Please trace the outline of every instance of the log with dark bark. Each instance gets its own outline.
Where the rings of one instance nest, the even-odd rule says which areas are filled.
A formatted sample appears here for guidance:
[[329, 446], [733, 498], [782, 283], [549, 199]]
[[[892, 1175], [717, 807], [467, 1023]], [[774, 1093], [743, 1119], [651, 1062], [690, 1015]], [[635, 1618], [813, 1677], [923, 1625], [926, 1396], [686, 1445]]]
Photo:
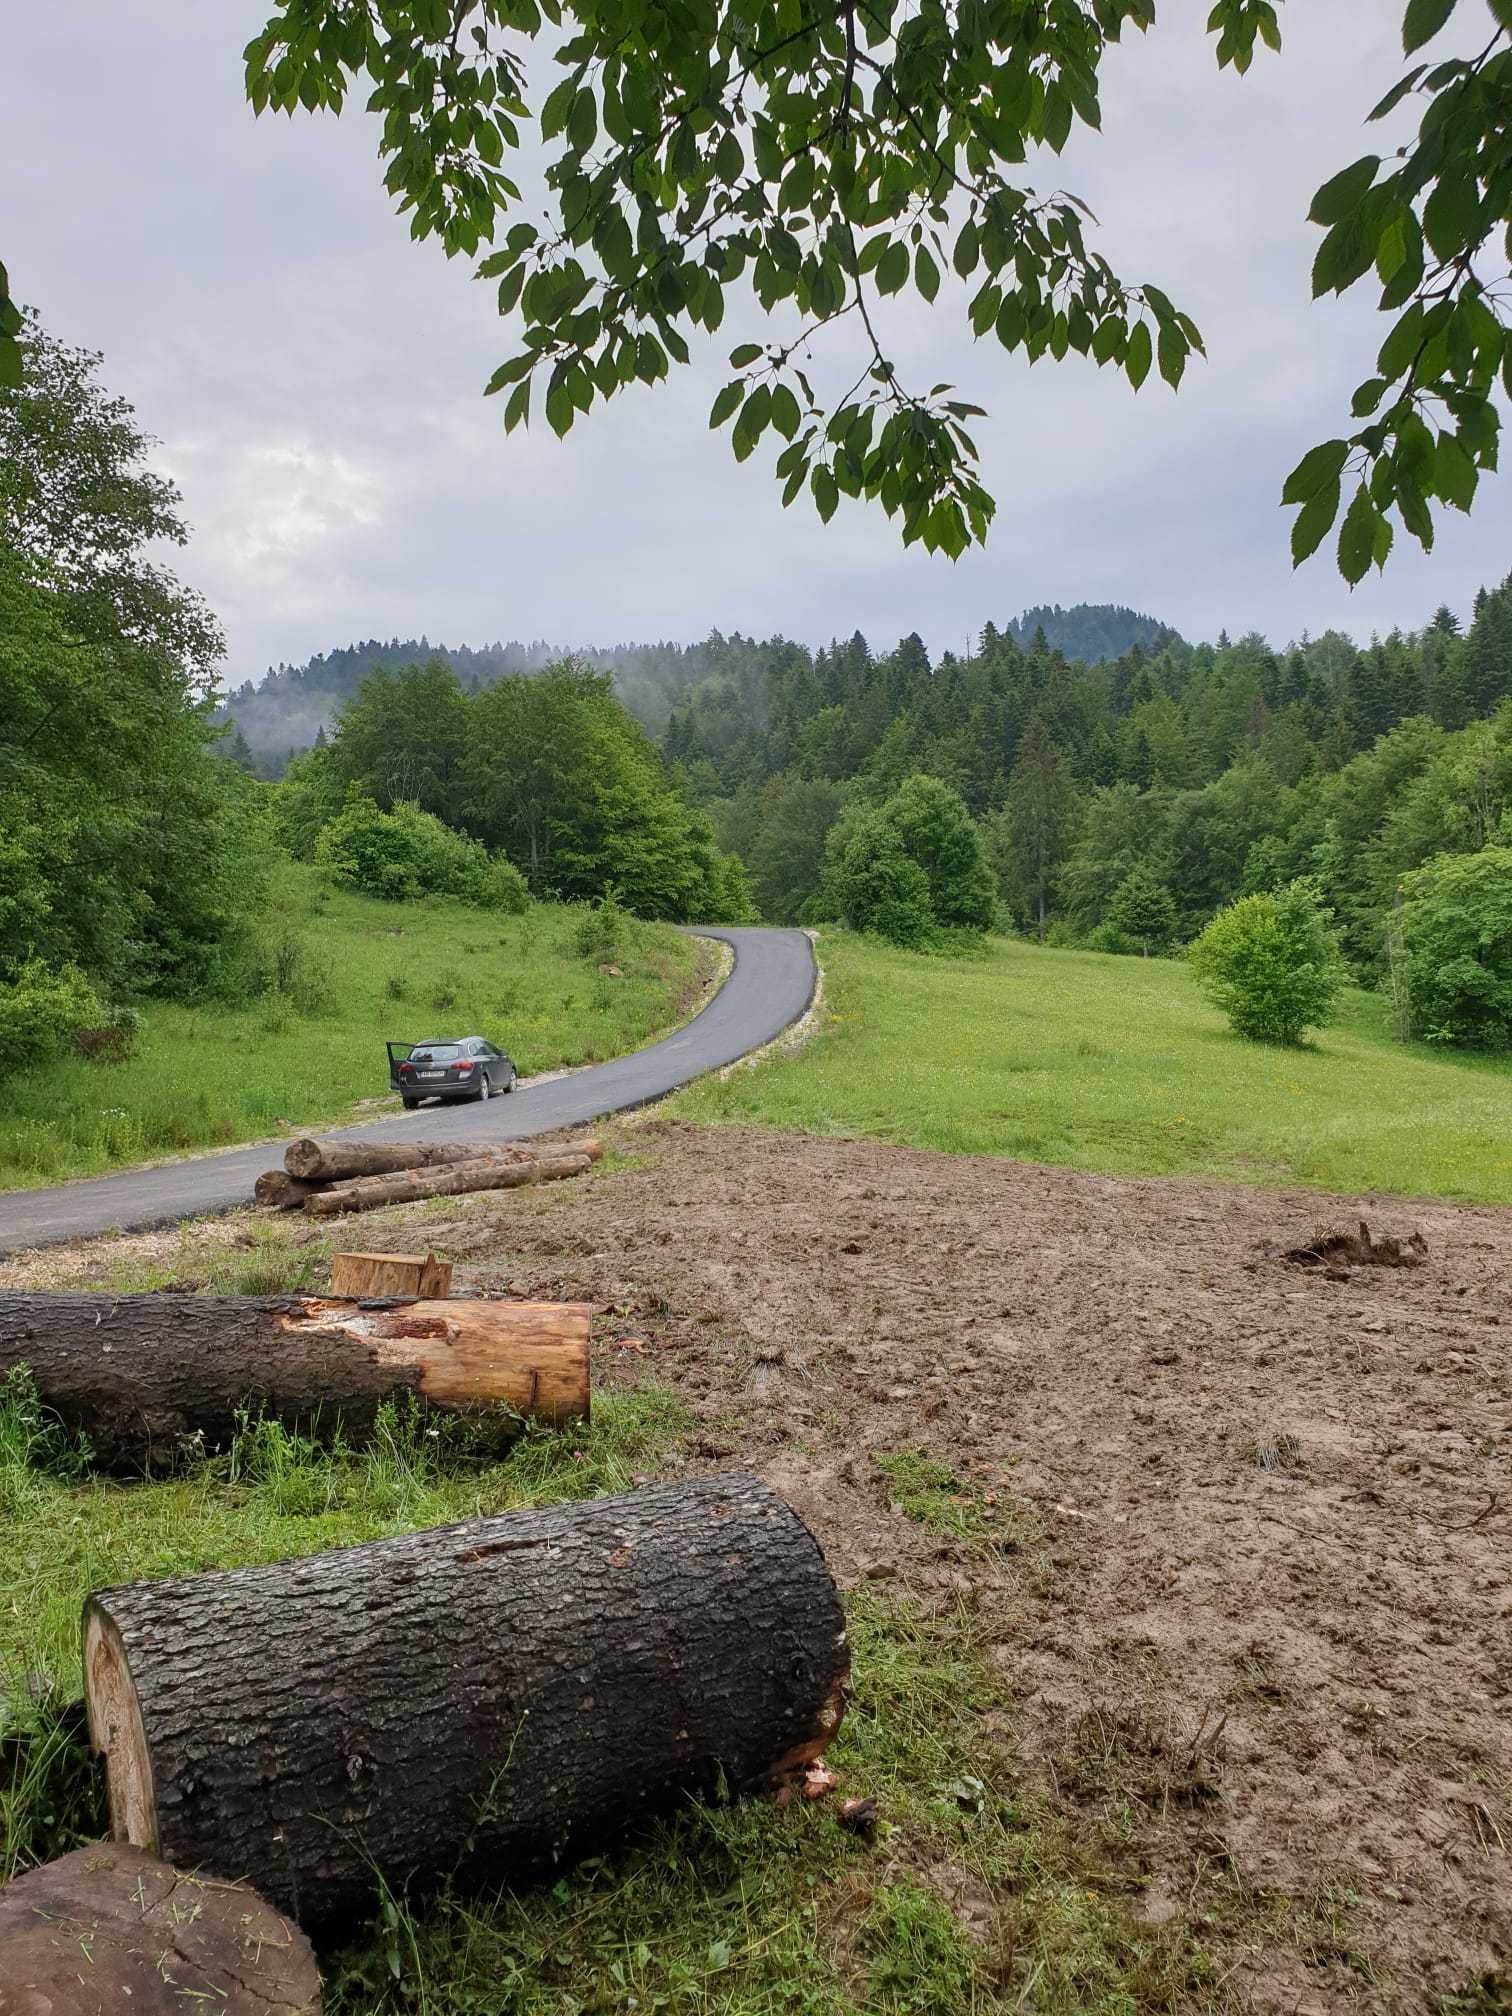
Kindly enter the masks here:
[[316, 1190], [304, 1201], [306, 1215], [324, 1217], [448, 1195], [518, 1187], [573, 1177], [587, 1172], [592, 1159], [583, 1152], [535, 1156], [511, 1162], [495, 1159], [474, 1160], [432, 1169], [421, 1169], [365, 1178]]
[[633, 1812], [690, 1788], [782, 1782], [821, 1755], [843, 1715], [848, 1662], [843, 1611], [818, 1546], [798, 1516], [760, 1480], [735, 1473], [455, 1525], [278, 1564], [98, 1592], [85, 1607], [85, 1688], [93, 1743], [105, 1756], [112, 1832], [185, 1864], [238, 1872], [310, 1924], [364, 1903], [378, 1874], [396, 1887], [409, 1876], [506, 1879], [523, 1864], [602, 1841]]
[[213, 2009], [221, 2016], [319, 2016], [320, 1982], [310, 1944], [298, 1927], [243, 1885], [182, 1874], [134, 1846], [99, 1843], [27, 1872], [0, 1890], [0, 2012], [8, 2016], [183, 2016], [189, 2009]]
[[0, 1289], [0, 1376], [18, 1364], [28, 1367], [42, 1399], [70, 1429], [87, 1435], [97, 1464], [106, 1469], [161, 1472], [230, 1442], [240, 1409], [274, 1416], [291, 1428], [336, 1430], [355, 1443], [368, 1437], [381, 1403], [410, 1392], [423, 1404], [447, 1408], [507, 1408], [557, 1424], [587, 1415], [589, 1305], [466, 1300], [370, 1305], [306, 1296], [284, 1298], [20, 1293]]
[[307, 1197], [314, 1193], [316, 1185], [290, 1176], [286, 1171], [275, 1169], [263, 1173], [256, 1180], [254, 1187], [254, 1201], [259, 1207], [283, 1210], [301, 1209]]
[[290, 1143], [285, 1152], [284, 1167], [291, 1176], [307, 1181], [330, 1182], [439, 1166], [495, 1154], [511, 1159], [528, 1152], [508, 1143], [415, 1143], [316, 1139], [307, 1138]]

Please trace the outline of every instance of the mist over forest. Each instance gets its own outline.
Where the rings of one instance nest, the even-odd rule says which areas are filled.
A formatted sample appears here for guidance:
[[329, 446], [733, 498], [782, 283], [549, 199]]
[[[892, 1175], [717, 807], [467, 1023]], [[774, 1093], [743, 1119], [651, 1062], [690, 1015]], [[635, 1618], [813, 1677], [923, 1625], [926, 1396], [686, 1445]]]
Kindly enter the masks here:
[[[541, 640], [453, 646], [421, 638], [370, 639], [315, 655], [300, 664], [271, 666], [262, 678], [227, 690], [216, 713], [260, 774], [278, 777], [291, 756], [332, 732], [338, 712], [373, 670], [438, 660], [448, 665], [465, 691], [479, 692], [505, 678], [531, 674], [568, 655], [611, 677], [617, 697], [656, 737], [663, 735], [678, 704], [690, 690], [726, 670], [731, 652], [779, 648], [787, 641], [777, 636], [761, 647], [737, 634], [715, 633], [699, 643], [622, 643], [605, 647], [570, 647]], [[1026, 646], [1042, 631], [1047, 645], [1068, 659], [1091, 665], [1119, 657], [1136, 645], [1152, 652], [1183, 641], [1176, 629], [1122, 605], [1082, 603], [1068, 607], [1040, 604], [1005, 626], [1007, 634]]]

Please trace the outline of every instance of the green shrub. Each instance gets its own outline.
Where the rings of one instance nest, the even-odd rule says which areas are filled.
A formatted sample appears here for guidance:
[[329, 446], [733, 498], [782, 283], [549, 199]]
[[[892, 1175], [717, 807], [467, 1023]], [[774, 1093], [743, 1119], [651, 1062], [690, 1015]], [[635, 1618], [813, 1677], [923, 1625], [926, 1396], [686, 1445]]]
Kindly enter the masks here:
[[599, 903], [587, 909], [574, 933], [574, 946], [578, 956], [591, 963], [614, 962], [624, 949], [628, 916], [611, 889]]
[[905, 780], [882, 808], [881, 818], [897, 837], [908, 857], [921, 868], [927, 880], [930, 911], [936, 924], [981, 932], [994, 923], [998, 895], [996, 879], [988, 864], [979, 833], [960, 794], [938, 778], [915, 774]]
[[412, 803], [401, 803], [385, 813], [372, 799], [352, 794], [337, 816], [323, 828], [315, 845], [315, 860], [340, 883], [391, 900], [410, 900], [429, 894], [450, 896], [483, 908], [498, 908], [517, 915], [529, 901], [522, 878], [507, 862], [491, 858], [485, 848]]
[[1408, 1029], [1429, 1041], [1502, 1049], [1512, 1048], [1512, 847], [1494, 846], [1473, 854], [1441, 855], [1402, 879], [1403, 901], [1397, 917], [1395, 976], [1404, 983]]
[[1192, 967], [1208, 995], [1227, 1015], [1237, 1034], [1269, 1042], [1296, 1043], [1308, 1027], [1324, 1027], [1332, 1020], [1344, 973], [1329, 918], [1310, 883], [1298, 880], [1275, 894], [1259, 893], [1239, 899], [1220, 911], [1189, 950]]
[[917, 949], [927, 941], [933, 925], [928, 878], [923, 868], [909, 856], [899, 835], [884, 823], [880, 815], [874, 815], [853, 828], [831, 875], [831, 891], [844, 921], [854, 929], [880, 936], [898, 945]]
[[69, 963], [53, 966], [34, 958], [22, 965], [12, 983], [0, 985], [0, 1051], [12, 1065], [42, 1063], [60, 1054], [79, 1030], [101, 1027], [109, 1015], [96, 990], [76, 965]]

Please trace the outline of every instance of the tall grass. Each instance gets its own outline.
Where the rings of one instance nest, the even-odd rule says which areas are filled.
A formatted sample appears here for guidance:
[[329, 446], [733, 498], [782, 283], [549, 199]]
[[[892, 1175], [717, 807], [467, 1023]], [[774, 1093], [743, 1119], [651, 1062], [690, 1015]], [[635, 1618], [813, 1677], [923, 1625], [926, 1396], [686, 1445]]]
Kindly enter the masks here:
[[583, 906], [534, 905], [521, 916], [487, 913], [439, 898], [401, 905], [326, 888], [314, 870], [288, 864], [278, 885], [278, 911], [241, 977], [256, 994], [248, 1006], [147, 1004], [132, 1058], [112, 1065], [71, 1057], [43, 1069], [7, 1074], [0, 1114], [0, 1189], [51, 1182], [190, 1150], [268, 1137], [284, 1128], [360, 1118], [399, 1103], [389, 1094], [384, 1040], [485, 1033], [512, 1056], [522, 1076], [606, 1059], [640, 1046], [675, 1021], [706, 957], [696, 942], [670, 928], [622, 917], [616, 941], [620, 978], [600, 972]]
[[837, 930], [820, 939], [827, 1003], [822, 1029], [802, 1053], [698, 1084], [679, 1097], [678, 1110], [698, 1120], [751, 1122], [819, 1134], [860, 1135], [953, 1152], [993, 1154], [1112, 1173], [1186, 1176], [1348, 1191], [1385, 1191], [1493, 1203], [1512, 1202], [1512, 1059], [1476, 1057], [1392, 1041], [1385, 997], [1351, 990], [1340, 1023], [1297, 1049], [1239, 1039], [1200, 994], [1183, 963], [1047, 949], [994, 939], [983, 957], [937, 958], [908, 953]]

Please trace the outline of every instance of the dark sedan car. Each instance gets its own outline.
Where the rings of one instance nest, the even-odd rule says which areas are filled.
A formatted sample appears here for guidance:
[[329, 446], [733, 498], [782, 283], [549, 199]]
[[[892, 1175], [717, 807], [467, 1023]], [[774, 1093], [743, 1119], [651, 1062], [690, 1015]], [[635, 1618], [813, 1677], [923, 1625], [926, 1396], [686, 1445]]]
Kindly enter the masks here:
[[400, 1092], [404, 1109], [412, 1110], [430, 1096], [446, 1100], [481, 1100], [513, 1091], [518, 1076], [510, 1058], [484, 1038], [425, 1039], [416, 1043], [388, 1042], [390, 1084]]

